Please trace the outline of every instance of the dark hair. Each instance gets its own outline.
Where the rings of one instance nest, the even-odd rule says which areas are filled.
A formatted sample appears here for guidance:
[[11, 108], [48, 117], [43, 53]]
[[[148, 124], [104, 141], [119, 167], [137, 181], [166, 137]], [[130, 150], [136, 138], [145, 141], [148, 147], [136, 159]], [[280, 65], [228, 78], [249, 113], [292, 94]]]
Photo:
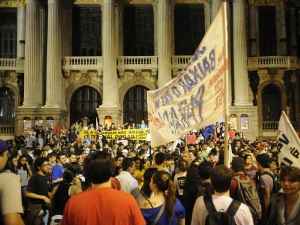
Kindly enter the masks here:
[[168, 172], [164, 171], [158, 171], [153, 175], [152, 179], [153, 183], [157, 186], [158, 190], [164, 193], [165, 200], [166, 204], [166, 210], [168, 218], [170, 218], [173, 216], [173, 212], [174, 206], [176, 202], [176, 189], [171, 176]]
[[208, 155], [209, 156], [214, 156], [218, 155], [218, 152], [216, 148], [215, 148], [211, 149], [211, 150]]
[[210, 178], [212, 169], [213, 169], [213, 167], [211, 163], [207, 161], [203, 161], [198, 167], [198, 174], [201, 180], [206, 180]]
[[165, 154], [161, 152], [158, 152], [155, 156], [154, 158], [156, 166], [157, 165], [161, 165], [165, 160]]
[[145, 172], [143, 176], [144, 180], [141, 190], [141, 191], [145, 196], [149, 198], [151, 194], [150, 186], [149, 186], [152, 176], [157, 172], [157, 168], [148, 168]]
[[285, 178], [289, 178], [287, 179], [293, 182], [300, 182], [300, 169], [295, 167], [291, 167], [283, 166], [281, 169], [280, 178], [282, 182], [284, 179]]
[[125, 172], [127, 170], [134, 165], [134, 161], [133, 158], [124, 158], [122, 162], [122, 168]]
[[244, 170], [245, 162], [244, 164], [244, 159], [240, 157], [237, 157], [233, 158], [231, 165], [232, 166], [232, 170], [235, 172], [239, 172]]
[[223, 165], [219, 165], [212, 169], [211, 177], [211, 181], [212, 185], [216, 191], [220, 193], [228, 191], [230, 187], [233, 174], [232, 170]]
[[86, 167], [86, 176], [89, 182], [93, 183], [94, 184], [100, 184], [106, 182], [112, 177], [113, 173], [113, 165], [111, 161], [107, 159], [97, 159], [89, 162], [89, 163]]
[[71, 170], [67, 169], [65, 169], [63, 175], [63, 180], [64, 182], [69, 184], [70, 183], [71, 183], [73, 179], [75, 176], [75, 175]]
[[268, 154], [266, 153], [262, 153], [264, 154], [260, 154], [256, 156], [256, 159], [259, 164], [264, 168], [269, 168], [270, 166], [271, 160]]
[[36, 159], [34, 163], [34, 168], [36, 172], [40, 170], [40, 168], [44, 162], [47, 162], [47, 159], [45, 158], [40, 157]]

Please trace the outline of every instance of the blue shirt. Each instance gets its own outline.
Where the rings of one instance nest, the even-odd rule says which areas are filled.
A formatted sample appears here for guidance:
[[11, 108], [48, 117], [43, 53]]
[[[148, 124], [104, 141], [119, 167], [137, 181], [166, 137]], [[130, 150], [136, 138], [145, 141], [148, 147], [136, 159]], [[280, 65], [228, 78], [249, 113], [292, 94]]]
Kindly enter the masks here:
[[[185, 210], [181, 203], [177, 198], [176, 201], [174, 208], [173, 215], [171, 221], [169, 221], [166, 211], [166, 209], [164, 212], [158, 222], [157, 225], [177, 225], [179, 219], [183, 219], [185, 216]], [[152, 224], [154, 221], [162, 206], [158, 206], [160, 207], [152, 208], [141, 209], [143, 215], [148, 224]]]
[[52, 182], [54, 182], [58, 179], [62, 179], [63, 178], [64, 168], [61, 164], [57, 164], [52, 168], [52, 172], [51, 179], [52, 177]]

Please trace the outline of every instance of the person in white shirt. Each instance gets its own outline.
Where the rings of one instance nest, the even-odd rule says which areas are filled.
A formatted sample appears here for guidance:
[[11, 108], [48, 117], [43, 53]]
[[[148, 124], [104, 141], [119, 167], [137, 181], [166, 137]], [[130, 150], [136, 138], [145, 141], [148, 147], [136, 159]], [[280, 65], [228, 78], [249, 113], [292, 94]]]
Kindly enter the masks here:
[[[211, 196], [213, 204], [217, 212], [226, 212], [230, 206], [233, 200], [230, 196], [229, 191], [232, 177], [233, 173], [230, 169], [223, 165], [220, 165], [215, 167], [212, 171], [211, 176], [211, 181], [212, 185], [215, 190], [215, 194]], [[193, 210], [192, 219], [191, 225], [205, 225], [208, 214], [208, 212], [205, 201], [202, 196], [197, 199]], [[240, 203], [239, 207], [234, 215], [234, 218], [236, 225], [254, 225], [253, 219], [250, 210], [246, 204]]]
[[119, 181], [121, 186], [121, 190], [130, 193], [134, 193], [138, 188], [138, 182], [133, 176], [133, 174], [135, 170], [135, 163], [133, 159], [131, 158], [124, 158], [122, 164], [122, 170], [118, 176], [116, 177]]

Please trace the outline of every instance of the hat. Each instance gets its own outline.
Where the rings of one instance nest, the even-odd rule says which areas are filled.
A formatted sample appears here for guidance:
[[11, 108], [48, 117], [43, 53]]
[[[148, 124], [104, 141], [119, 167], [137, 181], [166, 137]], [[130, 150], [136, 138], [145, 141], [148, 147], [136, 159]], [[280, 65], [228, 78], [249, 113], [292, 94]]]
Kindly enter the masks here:
[[271, 160], [268, 154], [266, 153], [262, 153], [264, 154], [260, 154], [256, 156], [256, 161], [264, 168], [268, 168], [271, 162]]
[[2, 153], [8, 150], [9, 148], [9, 146], [6, 141], [2, 140], [0, 140], [0, 153]]

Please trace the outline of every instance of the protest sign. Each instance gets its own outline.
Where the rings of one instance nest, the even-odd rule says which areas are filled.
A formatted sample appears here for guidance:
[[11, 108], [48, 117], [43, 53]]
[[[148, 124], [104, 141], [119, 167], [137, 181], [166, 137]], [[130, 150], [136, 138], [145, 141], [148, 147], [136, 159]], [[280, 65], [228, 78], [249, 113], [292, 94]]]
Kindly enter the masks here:
[[164, 86], [159, 89], [147, 92], [148, 112], [148, 116], [150, 132], [152, 138], [151, 145], [154, 147], [173, 141], [194, 129], [198, 129], [214, 123], [225, 118], [226, 92], [226, 74], [228, 73], [227, 40], [227, 19], [225, 11], [226, 3], [220, 9], [215, 19], [191, 59], [188, 65], [179, 75]]

